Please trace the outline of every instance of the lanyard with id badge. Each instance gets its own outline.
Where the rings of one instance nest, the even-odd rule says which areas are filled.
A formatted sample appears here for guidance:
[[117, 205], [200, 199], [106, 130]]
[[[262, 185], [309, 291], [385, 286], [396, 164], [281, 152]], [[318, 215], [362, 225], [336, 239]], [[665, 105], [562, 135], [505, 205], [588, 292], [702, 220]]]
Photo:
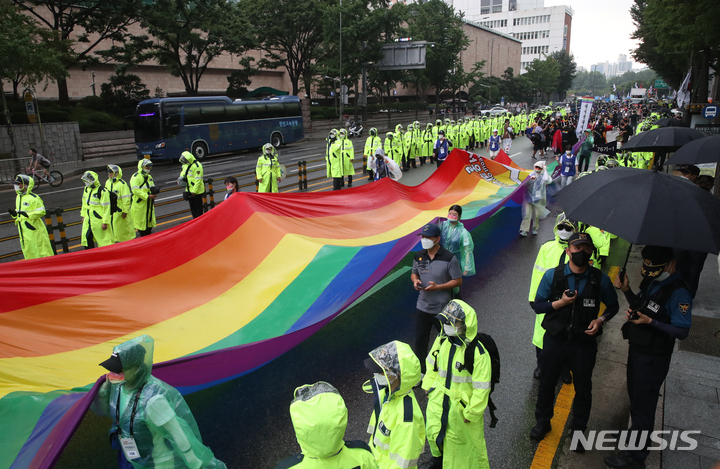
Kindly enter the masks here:
[[[129, 437], [124, 437], [120, 436], [118, 439], [126, 458], [130, 461], [140, 459], [141, 456], [134, 438], [134, 431], [133, 429], [134, 421], [140, 396], [145, 384], [143, 384], [136, 394], [135, 401], [132, 409], [129, 427]], [[122, 435], [122, 431], [120, 425], [120, 395], [123, 391], [119, 389], [118, 399], [116, 409], [116, 424], [120, 435]]]

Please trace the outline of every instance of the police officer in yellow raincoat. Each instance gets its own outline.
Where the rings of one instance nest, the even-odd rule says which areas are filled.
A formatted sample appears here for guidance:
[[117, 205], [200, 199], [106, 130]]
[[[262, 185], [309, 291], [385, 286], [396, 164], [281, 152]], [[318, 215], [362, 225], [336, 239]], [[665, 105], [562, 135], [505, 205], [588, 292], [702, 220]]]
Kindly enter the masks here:
[[413, 392], [413, 388], [421, 379], [420, 362], [409, 345], [399, 341], [393, 341], [375, 349], [368, 354], [372, 357], [365, 360], [365, 367], [374, 374], [374, 378], [363, 385], [364, 392], [373, 394], [374, 409], [371, 415], [368, 429], [370, 444], [380, 469], [417, 469], [419, 459], [424, 447], [426, 434], [424, 417]]
[[360, 469], [377, 469], [378, 465], [368, 445], [362, 441], [344, 441], [343, 438], [347, 427], [348, 413], [345, 403], [338, 390], [328, 383], [321, 381], [314, 384], [301, 386], [295, 390], [294, 398], [290, 406], [290, 414], [296, 437], [302, 453], [284, 459], [276, 465], [276, 469], [343, 469], [347, 468]]
[[[347, 133], [345, 129], [341, 129], [338, 134], [338, 138], [331, 148], [331, 155], [333, 163], [333, 173], [332, 175], [334, 179], [333, 190], [337, 190], [341, 188], [343, 184], [343, 177], [348, 175], [348, 187], [352, 187], [352, 177], [354, 173], [353, 161], [354, 157], [354, 149], [353, 144], [347, 137]], [[337, 172], [335, 168], [336, 162], [338, 167]]]
[[369, 182], [374, 180], [372, 169], [371, 171], [370, 166], [371, 159], [375, 158], [375, 152], [377, 148], [381, 148], [383, 146], [380, 138], [377, 134], [377, 129], [373, 127], [369, 131], [369, 136], [366, 140], [363, 152], [364, 159], [366, 163], [366, 168], [369, 174]]
[[108, 165], [107, 170], [108, 178], [105, 184], [105, 188], [116, 196], [116, 204], [114, 207], [111, 200], [111, 211], [113, 209], [111, 225], [113, 236], [115, 242], [121, 242], [136, 238], [130, 214], [132, 202], [132, 196], [129, 185], [122, 179], [122, 169], [117, 165]]
[[[443, 324], [443, 329], [438, 335], [426, 360], [427, 370], [421, 387], [428, 392], [427, 417], [427, 437], [433, 458], [433, 468], [452, 469], [490, 469], [484, 435], [484, 414], [490, 396], [492, 375], [490, 354], [479, 342], [475, 341], [478, 331], [477, 317], [474, 309], [461, 300], [452, 300], [437, 317]], [[465, 356], [473, 356], [472, 374], [465, 360]], [[472, 345], [476, 349], [470, 354], [466, 355], [466, 349]]]
[[265, 193], [278, 193], [278, 179], [281, 175], [281, 170], [276, 149], [269, 142], [263, 146], [262, 154], [258, 159], [256, 167], [256, 177], [259, 182], [258, 192]]
[[35, 259], [54, 255], [45, 222], [46, 211], [42, 199], [32, 192], [34, 185], [34, 179], [26, 175], [18, 175], [14, 181], [14, 187], [16, 194], [16, 200], [15, 209], [8, 210], [18, 229], [18, 233], [22, 251], [25, 259]]
[[188, 202], [193, 219], [203, 215], [203, 196], [205, 192], [205, 185], [203, 177], [204, 170], [202, 165], [200, 164], [192, 153], [188, 151], [184, 151], [178, 161], [182, 164], [181, 173], [177, 183], [184, 188], [183, 196]]
[[90, 171], [86, 171], [81, 178], [85, 185], [83, 192], [81, 213], [82, 219], [82, 245], [87, 249], [95, 248], [94, 242], [97, 242], [99, 248], [105, 246], [115, 243], [111, 226], [112, 222], [112, 218], [110, 198], [110, 192], [101, 185], [97, 173]]
[[156, 226], [156, 221], [154, 209], [154, 201], [159, 191], [155, 187], [153, 179], [150, 173], [152, 166], [151, 160], [147, 159], [143, 159], [138, 162], [138, 171], [131, 176], [130, 184], [132, 195], [132, 200], [131, 213], [134, 227], [138, 232], [138, 236], [142, 237], [151, 234], [152, 228]]

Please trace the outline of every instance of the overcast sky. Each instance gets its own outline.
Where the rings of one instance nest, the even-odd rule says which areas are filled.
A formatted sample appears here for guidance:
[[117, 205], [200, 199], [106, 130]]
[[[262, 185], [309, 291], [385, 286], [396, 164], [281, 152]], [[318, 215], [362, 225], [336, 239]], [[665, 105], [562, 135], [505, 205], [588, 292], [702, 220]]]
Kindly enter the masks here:
[[[633, 2], [632, 0], [605, 0], [601, 1], [583, 0], [545, 0], [545, 6], [568, 5], [572, 7], [575, 13], [572, 21], [571, 42], [570, 47], [577, 64], [588, 70], [592, 64], [608, 61], [617, 62], [619, 54], [625, 54], [632, 60], [630, 53], [637, 45], [637, 41], [630, 39], [630, 35], [634, 32], [635, 28], [630, 15], [629, 10]], [[643, 68], [645, 64], [636, 64], [633, 59], [633, 69]]]

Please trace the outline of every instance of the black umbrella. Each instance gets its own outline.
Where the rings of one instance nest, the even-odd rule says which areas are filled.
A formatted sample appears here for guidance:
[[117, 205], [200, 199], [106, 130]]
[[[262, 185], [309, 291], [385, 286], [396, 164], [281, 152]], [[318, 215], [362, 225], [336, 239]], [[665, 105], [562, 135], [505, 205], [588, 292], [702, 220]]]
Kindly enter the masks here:
[[659, 172], [630, 168], [614, 168], [604, 171], [594, 172], [575, 181], [558, 192], [555, 196], [568, 218], [584, 222], [617, 235], [634, 244], [648, 244], [706, 252], [716, 253], [720, 252], [720, 200], [683, 178]]
[[684, 145], [692, 141], [705, 137], [705, 134], [697, 130], [684, 127], [661, 127], [659, 128], [639, 133], [622, 146], [622, 151], [632, 151], [636, 152], [651, 151], [656, 153], [655, 164], [656, 168], [662, 167], [667, 153], [676, 151]]
[[661, 127], [656, 129], [639, 133], [622, 146], [622, 150], [663, 152], [665, 153], [675, 151], [684, 145], [692, 141], [705, 137], [706, 135], [697, 130], [684, 127]]
[[667, 162], [667, 164], [691, 164], [714, 163], [720, 162], [720, 135], [716, 135], [692, 141], [679, 149], [673, 155]]
[[682, 121], [678, 119], [674, 118], [663, 118], [654, 122], [654, 125], [657, 125], [661, 127], [687, 127], [687, 125]]

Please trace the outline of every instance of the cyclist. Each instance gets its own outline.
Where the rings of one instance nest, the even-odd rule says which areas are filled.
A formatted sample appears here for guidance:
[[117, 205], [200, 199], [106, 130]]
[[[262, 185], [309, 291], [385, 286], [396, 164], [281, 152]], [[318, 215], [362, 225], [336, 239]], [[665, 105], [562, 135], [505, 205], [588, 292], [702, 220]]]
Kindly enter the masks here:
[[45, 176], [48, 182], [54, 181], [49, 172], [49, 167], [51, 166], [51, 162], [45, 157], [39, 153], [37, 151], [35, 148], [30, 148], [30, 155], [32, 159], [26, 171], [30, 176], [35, 171], [39, 170], [39, 167], [42, 167]]

